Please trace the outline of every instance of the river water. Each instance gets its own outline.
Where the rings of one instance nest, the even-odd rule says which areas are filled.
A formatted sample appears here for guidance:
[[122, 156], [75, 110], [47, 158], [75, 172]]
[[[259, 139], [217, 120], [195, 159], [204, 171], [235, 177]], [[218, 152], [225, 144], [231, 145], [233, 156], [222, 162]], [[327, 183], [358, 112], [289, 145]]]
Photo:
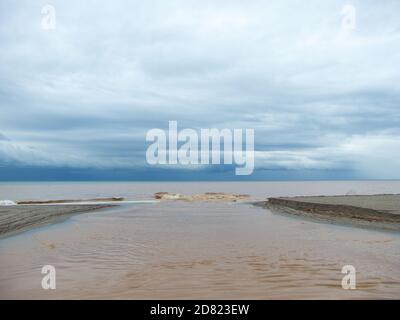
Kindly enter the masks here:
[[[76, 299], [106, 298], [149, 299], [186, 299], [190, 298], [209, 299], [301, 299], [400, 298], [400, 234], [320, 223], [274, 213], [247, 203], [197, 202], [176, 202], [172, 201], [150, 204], [131, 204], [75, 216], [65, 222], [32, 230], [0, 241], [0, 298], [45, 299], [71, 298]], [[255, 199], [263, 199], [270, 196], [357, 194], [400, 193], [400, 182], [376, 181], [354, 182], [265, 182], [217, 183], [211, 182], [193, 183], [4, 183], [0, 184], [0, 199], [21, 200], [93, 198], [97, 197], [124, 196], [130, 199], [150, 199], [155, 192], [164, 191], [192, 194], [208, 192], [248, 193]], [[45, 264], [56, 267], [56, 290], [44, 290], [41, 286], [42, 277], [41, 270]], [[341, 271], [344, 265], [353, 265], [356, 270], [356, 290], [344, 290], [340, 284], [344, 275]]]

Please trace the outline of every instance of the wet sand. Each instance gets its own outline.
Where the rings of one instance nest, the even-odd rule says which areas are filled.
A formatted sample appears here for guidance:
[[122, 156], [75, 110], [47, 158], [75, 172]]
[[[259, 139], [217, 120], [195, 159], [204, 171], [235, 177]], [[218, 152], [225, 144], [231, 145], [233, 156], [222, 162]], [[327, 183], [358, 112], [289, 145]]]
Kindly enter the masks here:
[[273, 211], [300, 216], [325, 222], [345, 224], [351, 224], [356, 226], [372, 228], [378, 228], [396, 231], [400, 231], [400, 195], [360, 195], [338, 196], [290, 197], [270, 198], [266, 201], [258, 202], [257, 205], [273, 210]]
[[111, 207], [111, 205], [45, 205], [36, 206], [34, 205], [19, 205], [17, 206], [0, 206], [0, 239], [30, 230], [36, 228], [56, 223], [62, 222], [77, 214]]

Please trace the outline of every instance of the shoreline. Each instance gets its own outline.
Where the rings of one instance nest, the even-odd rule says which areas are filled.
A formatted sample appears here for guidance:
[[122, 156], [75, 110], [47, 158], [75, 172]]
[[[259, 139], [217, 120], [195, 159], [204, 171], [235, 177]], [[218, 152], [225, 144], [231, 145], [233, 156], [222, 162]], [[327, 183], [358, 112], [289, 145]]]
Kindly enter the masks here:
[[359, 195], [337, 196], [318, 196], [290, 197], [270, 198], [266, 201], [260, 201], [253, 204], [268, 209], [274, 212], [307, 218], [320, 222], [349, 225], [357, 227], [363, 227], [377, 229], [382, 229], [392, 231], [400, 231], [400, 195], [396, 194], [390, 195], [386, 193], [381, 195]]
[[[198, 192], [194, 187], [178, 197], [170, 193], [155, 205], [122, 205], [115, 203], [115, 207], [102, 211], [76, 216], [64, 222], [62, 218], [48, 221], [46, 226], [0, 240], [0, 254], [2, 261], [0, 268], [0, 296], [4, 299], [116, 299], [124, 298], [139, 299], [182, 299], [187, 296], [196, 299], [316, 299], [320, 298], [337, 299], [392, 299], [399, 296], [400, 281], [398, 248], [400, 244], [399, 233], [354, 227], [353, 223], [338, 227], [326, 223], [317, 223], [303, 216], [297, 218], [277, 214], [253, 205], [256, 200], [265, 201], [274, 194], [268, 190], [261, 189], [265, 196], [237, 201], [231, 194]], [[386, 196], [370, 198], [370, 202], [364, 197], [325, 197], [296, 197], [300, 201], [357, 201], [364, 205], [377, 205], [385, 203], [390, 211], [399, 207]], [[0, 208], [15, 216], [22, 210], [30, 216], [37, 214], [53, 214], [62, 208], [67, 211], [73, 206], [58, 205], [20, 205]], [[40, 267], [49, 264], [57, 267], [57, 290], [42, 290], [40, 283], [43, 276], [40, 271]], [[349, 264], [357, 268], [357, 290], [345, 291], [341, 288], [342, 267]], [[87, 212], [88, 207], [79, 205], [77, 214]], [[61, 198], [72, 199], [79, 198], [60, 192]], [[239, 190], [233, 194], [239, 195], [248, 192], [252, 190]], [[297, 187], [292, 192], [286, 191], [286, 195], [301, 192]], [[98, 194], [107, 194], [102, 189]], [[166, 200], [174, 197], [181, 200]], [[31, 214], [27, 208], [35, 209]], [[150, 199], [149, 192], [144, 195]]]
[[81, 204], [83, 205], [39, 205], [41, 206], [32, 205], [0, 206], [0, 240], [12, 236], [37, 228], [58, 223], [63, 222], [75, 215], [108, 208], [115, 207], [115, 205], [104, 205], [100, 204], [92, 205], [87, 205]]
[[[161, 201], [212, 202], [247, 202], [257, 206], [269, 209], [273, 212], [285, 214], [324, 223], [330, 223], [400, 232], [400, 194], [361, 195], [327, 196], [270, 197], [265, 201], [249, 201], [251, 197], [245, 194], [232, 194], [211, 192], [188, 196], [165, 192], [158, 192], [154, 194], [155, 202]], [[66, 200], [20, 201], [16, 206], [0, 206], [0, 240], [35, 228], [62, 222], [75, 215], [117, 206], [126, 202], [123, 198], [110, 197], [106, 198], [91, 199], [92, 203], [84, 202], [85, 200], [76, 200], [70, 203]], [[131, 201], [136, 203], [142, 201]], [[105, 200], [109, 202], [100, 202]]]

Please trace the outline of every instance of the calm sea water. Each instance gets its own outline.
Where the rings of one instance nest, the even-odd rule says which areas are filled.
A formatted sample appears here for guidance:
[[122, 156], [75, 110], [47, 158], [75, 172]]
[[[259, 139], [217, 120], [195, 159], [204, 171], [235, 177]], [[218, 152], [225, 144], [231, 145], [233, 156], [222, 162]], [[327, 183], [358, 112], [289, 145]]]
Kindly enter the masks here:
[[120, 196], [139, 200], [153, 198], [153, 193], [161, 191], [178, 192], [188, 194], [193, 194], [209, 192], [246, 193], [260, 199], [272, 196], [320, 195], [366, 194], [400, 193], [400, 181], [326, 181], [312, 182], [307, 182], [127, 182], [109, 182], [105, 183], [97, 182], [43, 182], [21, 183], [0, 183], [0, 199], [19, 200], [64, 199], [94, 198], [99, 197]]
[[[161, 202], [163, 203], [126, 205], [111, 209], [74, 216], [66, 222], [38, 229], [12, 237], [0, 240], [0, 298], [168, 298], [172, 299], [205, 298], [264, 299], [279, 298], [400, 298], [400, 238], [399, 234], [312, 222], [273, 213], [267, 210], [243, 203]], [[0, 184], [0, 199], [20, 200], [37, 199], [84, 198], [122, 196], [132, 199], [150, 199], [155, 192], [164, 191], [185, 193], [220, 192], [247, 193], [258, 199], [270, 196], [356, 194], [400, 193], [400, 182], [386, 181], [366, 181], [362, 182], [318, 182], [164, 183], [28, 183]], [[55, 265], [57, 272], [57, 289], [48, 291], [41, 289], [41, 267], [48, 264]], [[352, 264], [357, 269], [357, 289], [348, 291], [341, 288], [342, 266]]]

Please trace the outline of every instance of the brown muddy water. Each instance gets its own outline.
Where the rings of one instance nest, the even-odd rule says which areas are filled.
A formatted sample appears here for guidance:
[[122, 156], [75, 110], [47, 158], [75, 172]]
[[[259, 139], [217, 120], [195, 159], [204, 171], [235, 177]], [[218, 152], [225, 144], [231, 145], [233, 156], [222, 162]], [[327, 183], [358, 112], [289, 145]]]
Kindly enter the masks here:
[[[36, 229], [0, 240], [0, 298], [39, 299], [90, 299], [94, 298], [159, 299], [317, 299], [321, 298], [334, 299], [371, 298], [400, 299], [400, 234], [320, 223], [273, 213], [247, 203], [191, 202], [170, 201], [153, 204], [133, 204], [77, 215], [64, 222]], [[163, 191], [188, 193], [217, 192], [250, 193], [256, 200], [271, 196], [400, 193], [400, 182], [367, 182], [231, 183], [108, 183], [0, 184], [0, 198], [14, 200], [74, 198], [86, 198], [106, 196], [124, 196], [134, 200], [149, 199], [154, 192]], [[56, 290], [44, 290], [41, 286], [42, 277], [41, 270], [44, 265], [53, 265], [56, 269]], [[356, 290], [344, 290], [341, 286], [343, 266], [351, 264], [356, 268]]]

